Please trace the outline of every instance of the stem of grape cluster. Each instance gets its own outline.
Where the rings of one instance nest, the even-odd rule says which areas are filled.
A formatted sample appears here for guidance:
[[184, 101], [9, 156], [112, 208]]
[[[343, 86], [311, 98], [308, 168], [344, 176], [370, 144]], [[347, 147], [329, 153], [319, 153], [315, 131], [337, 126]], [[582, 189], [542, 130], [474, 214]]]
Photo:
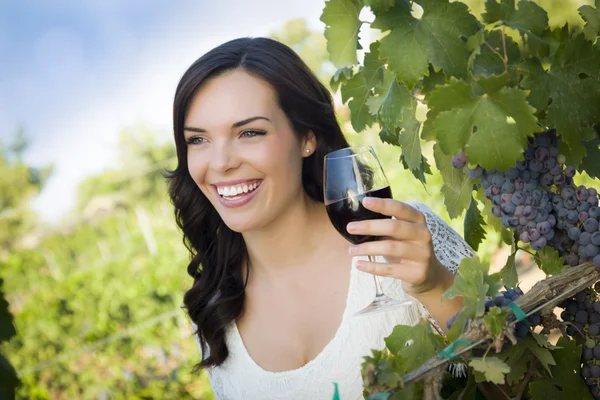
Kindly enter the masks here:
[[505, 31], [505, 26], [503, 26], [501, 32], [501, 33], [503, 48], [504, 55], [503, 60], [505, 72], [508, 72], [508, 59], [506, 46]]
[[501, 32], [502, 41], [503, 49], [503, 55], [496, 49], [495, 49], [486, 41], [483, 42], [488, 48], [502, 60], [504, 67], [505, 72], [508, 72], [508, 60], [506, 44], [506, 40], [504, 28], [505, 28], [503, 25]]

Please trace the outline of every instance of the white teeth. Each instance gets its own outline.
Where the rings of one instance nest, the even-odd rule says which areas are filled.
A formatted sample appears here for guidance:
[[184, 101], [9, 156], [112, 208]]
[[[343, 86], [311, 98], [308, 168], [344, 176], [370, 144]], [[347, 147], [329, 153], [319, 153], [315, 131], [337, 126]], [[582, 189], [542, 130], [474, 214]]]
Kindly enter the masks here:
[[224, 196], [232, 197], [243, 193], [247, 193], [252, 191], [258, 187], [259, 183], [257, 182], [250, 185], [243, 185], [227, 187], [217, 187], [217, 191], [219, 195]]

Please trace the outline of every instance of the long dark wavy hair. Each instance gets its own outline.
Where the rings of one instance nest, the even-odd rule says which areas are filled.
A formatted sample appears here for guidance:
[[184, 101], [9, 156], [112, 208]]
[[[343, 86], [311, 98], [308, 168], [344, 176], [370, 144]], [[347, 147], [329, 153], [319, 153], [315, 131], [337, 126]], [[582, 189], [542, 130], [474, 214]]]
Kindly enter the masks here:
[[176, 89], [173, 112], [174, 134], [178, 163], [175, 169], [164, 174], [169, 183], [169, 194], [175, 210], [176, 221], [183, 233], [183, 241], [190, 254], [187, 272], [194, 280], [192, 287], [184, 294], [183, 307], [198, 328], [197, 333], [203, 352], [201, 362], [194, 367], [194, 373], [203, 368], [221, 365], [229, 355], [225, 339], [226, 327], [241, 315], [244, 309], [245, 289], [248, 276], [244, 277], [244, 263], [250, 269], [247, 249], [241, 233], [230, 230], [210, 202], [196, 185], [189, 174], [187, 162], [187, 146], [184, 139], [184, 121], [190, 102], [203, 83], [229, 70], [241, 69], [269, 83], [276, 93], [279, 107], [283, 110], [299, 138], [305, 137], [310, 129], [315, 134], [317, 145], [314, 154], [303, 159], [302, 174], [303, 189], [313, 200], [323, 202], [323, 167], [324, 157], [328, 152], [349, 146], [337, 122], [331, 95], [296, 53], [286, 45], [268, 38], [240, 38], [225, 43], [213, 49], [194, 62], [184, 74]]

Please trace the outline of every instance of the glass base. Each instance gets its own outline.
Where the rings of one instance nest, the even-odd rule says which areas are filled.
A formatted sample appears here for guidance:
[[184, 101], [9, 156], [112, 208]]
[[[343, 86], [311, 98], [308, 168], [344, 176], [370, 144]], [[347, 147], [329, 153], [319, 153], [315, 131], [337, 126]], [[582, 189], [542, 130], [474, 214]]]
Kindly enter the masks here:
[[413, 303], [410, 301], [402, 301], [391, 298], [384, 294], [381, 294], [374, 299], [373, 302], [363, 309], [353, 314], [353, 316], [361, 316], [369, 314], [373, 314], [387, 311], [398, 308], [407, 306]]

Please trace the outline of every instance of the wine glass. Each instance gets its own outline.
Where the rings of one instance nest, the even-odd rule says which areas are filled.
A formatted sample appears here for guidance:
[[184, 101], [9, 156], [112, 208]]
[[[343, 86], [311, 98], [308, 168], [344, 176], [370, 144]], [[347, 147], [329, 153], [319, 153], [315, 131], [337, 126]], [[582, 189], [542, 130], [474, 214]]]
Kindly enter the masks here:
[[[388, 218], [390, 217], [366, 209], [361, 202], [364, 197], [392, 198], [391, 189], [378, 159], [371, 146], [354, 146], [331, 152], [325, 156], [324, 165], [324, 199], [328, 215], [335, 228], [342, 236], [355, 245], [370, 241], [379, 240], [378, 236], [362, 235], [353, 235], [347, 232], [347, 224], [353, 221]], [[411, 301], [401, 301], [391, 298], [384, 294], [377, 276], [373, 275], [375, 283], [376, 293], [375, 298], [368, 306], [354, 314], [355, 316], [369, 314], [411, 304]], [[373, 257], [369, 256], [369, 261], [374, 262]]]

